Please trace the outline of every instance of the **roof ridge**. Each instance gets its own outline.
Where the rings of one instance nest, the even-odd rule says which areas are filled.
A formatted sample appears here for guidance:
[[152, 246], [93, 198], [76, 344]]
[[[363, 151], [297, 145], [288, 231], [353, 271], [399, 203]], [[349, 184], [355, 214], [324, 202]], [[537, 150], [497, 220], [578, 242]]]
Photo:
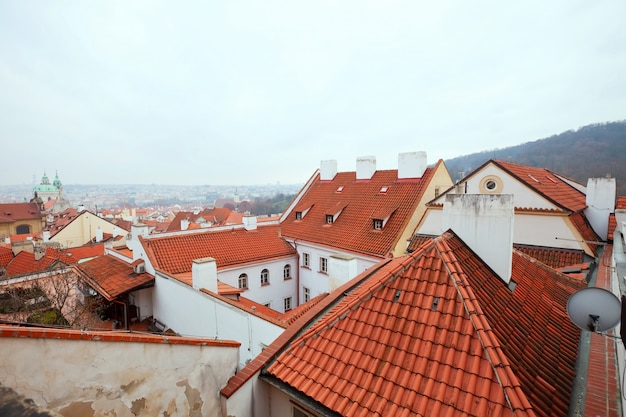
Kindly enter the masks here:
[[[453, 249], [446, 243], [452, 234], [445, 234], [433, 240], [435, 250], [441, 258], [450, 278], [463, 305], [470, 321], [482, 346], [487, 360], [490, 364], [498, 383], [502, 388], [507, 403], [514, 414], [522, 413], [534, 416], [535, 414], [529, 401], [522, 389], [519, 380], [513, 371], [506, 355], [503, 351], [499, 340], [493, 331], [467, 279], [463, 278], [465, 274], [462, 268], [456, 268], [460, 263], [456, 257]], [[454, 279], [457, 275], [461, 279]]]

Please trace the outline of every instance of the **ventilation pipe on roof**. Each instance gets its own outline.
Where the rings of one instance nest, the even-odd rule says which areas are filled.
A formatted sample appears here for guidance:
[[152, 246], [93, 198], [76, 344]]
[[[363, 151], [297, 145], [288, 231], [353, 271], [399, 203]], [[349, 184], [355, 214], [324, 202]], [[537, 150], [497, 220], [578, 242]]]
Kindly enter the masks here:
[[513, 235], [514, 227], [514, 210], [513, 195], [507, 194], [496, 195], [476, 194], [447, 194], [445, 200], [443, 210], [443, 222], [444, 230], [450, 229], [458, 236], [507, 284], [510, 282], [512, 269]]
[[338, 170], [337, 167], [337, 160], [323, 160], [320, 164], [320, 180], [333, 180], [336, 175]]
[[103, 241], [104, 239], [103, 232], [101, 228], [99, 226], [96, 230], [95, 240], [97, 244]]
[[398, 157], [398, 179], [417, 178], [421, 178], [423, 175], [427, 167], [427, 154], [423, 151], [419, 151], [417, 152], [412, 152], [400, 153]]
[[42, 233], [42, 237], [44, 242], [48, 242], [50, 241], [51, 233], [49, 230], [44, 230]]
[[356, 164], [356, 180], [364, 180], [371, 179], [376, 171], [376, 160], [375, 156], [365, 156], [357, 158]]
[[190, 223], [188, 219], [182, 219], [180, 222], [181, 231], [183, 231], [188, 230]]
[[585, 214], [596, 234], [603, 240], [607, 240], [609, 220], [610, 214], [615, 213], [616, 187], [616, 183], [615, 178], [589, 178], [587, 183], [586, 196], [586, 201], [587, 207], [585, 210]]
[[198, 290], [205, 289], [218, 294], [217, 279], [217, 274], [216, 259], [209, 257], [197, 259], [192, 261], [192, 287]]

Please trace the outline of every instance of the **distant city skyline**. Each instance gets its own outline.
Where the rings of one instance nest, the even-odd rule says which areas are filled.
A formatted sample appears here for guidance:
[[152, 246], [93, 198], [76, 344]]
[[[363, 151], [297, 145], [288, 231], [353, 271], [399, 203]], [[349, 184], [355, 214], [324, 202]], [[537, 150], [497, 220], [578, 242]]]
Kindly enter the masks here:
[[337, 159], [339, 171], [354, 171], [357, 157], [376, 156], [378, 169], [396, 169], [399, 152], [427, 151], [429, 162], [521, 144], [587, 125], [626, 119], [626, 32], [623, 28], [626, 2], [619, 0], [598, 2], [532, 1], [515, 4], [500, 2], [423, 1], [369, 2], [360, 1], [296, 3], [271, 0], [240, 3], [187, 1], [182, 3], [138, 1], [123, 4], [108, 1], [31, 3], [0, 0], [0, 134], [3, 158], [0, 185], [32, 184], [33, 175], [38, 181], [45, 170], [52, 177], [57, 171], [64, 184], [303, 184], [324, 160]]

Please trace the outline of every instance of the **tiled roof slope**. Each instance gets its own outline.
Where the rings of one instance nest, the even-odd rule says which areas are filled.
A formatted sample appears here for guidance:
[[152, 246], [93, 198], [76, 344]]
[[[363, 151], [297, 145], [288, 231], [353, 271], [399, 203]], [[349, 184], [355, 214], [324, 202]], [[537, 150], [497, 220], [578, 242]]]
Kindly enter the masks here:
[[581, 264], [584, 260], [584, 252], [579, 250], [572, 250], [557, 248], [551, 248], [532, 246], [514, 245], [515, 249], [532, 257], [554, 269]]
[[563, 416], [567, 413], [576, 372], [575, 367], [581, 331], [570, 320], [566, 311], [567, 301], [574, 292], [586, 286], [585, 282], [559, 273], [517, 250], [513, 252], [512, 280], [518, 284], [512, 293], [501, 280], [494, 279], [492, 275], [461, 242], [457, 241], [452, 248], [464, 270], [475, 294], [510, 363], [535, 411], [540, 416]]
[[10, 247], [0, 246], [0, 268], [2, 268], [6, 267], [13, 257], [13, 253], [11, 248]]
[[17, 220], [37, 219], [41, 219], [41, 212], [37, 203], [5, 203], [0, 205], [0, 223], [11, 223]]
[[193, 260], [208, 257], [214, 258], [218, 269], [230, 266], [270, 259], [279, 258], [296, 254], [295, 249], [280, 236], [280, 230], [278, 225], [258, 226], [256, 230], [246, 230], [242, 228], [235, 228], [224, 231], [205, 231], [169, 236], [157, 236], [146, 239], [142, 239], [144, 248], [153, 266], [171, 274], [191, 272]]
[[[356, 172], [340, 172], [331, 180], [320, 181], [319, 174], [313, 181], [310, 187], [295, 206], [290, 216], [281, 222], [283, 236], [374, 256], [386, 256], [395, 246], [401, 234], [414, 212], [434, 173], [437, 168], [427, 168], [422, 177], [417, 179], [397, 179], [398, 170], [377, 170], [369, 180], [356, 180]], [[383, 220], [390, 216], [382, 230], [374, 230], [373, 219]], [[326, 216], [336, 214], [341, 209], [341, 213], [332, 224], [326, 224]], [[301, 220], [296, 220], [295, 212], [307, 212]]]
[[145, 286], [149, 286], [154, 283], [154, 276], [147, 273], [136, 274], [131, 265], [111, 255], [104, 255], [79, 264], [74, 267], [75, 271], [83, 278], [97, 291], [109, 301], [113, 300], [120, 295], [125, 293]]
[[545, 168], [539, 168], [520, 165], [509, 162], [498, 160], [493, 160], [492, 162], [527, 185], [529, 187], [561, 207], [572, 212], [579, 212], [587, 207], [585, 194], [573, 187], [565, 181], [561, 179], [561, 176]]
[[565, 309], [567, 297], [584, 284], [571, 280], [515, 251], [513, 275], [518, 287], [513, 292], [459, 239], [450, 232], [408, 256], [391, 261], [298, 337], [292, 340], [266, 370], [267, 374], [282, 381], [331, 410], [345, 416], [406, 416], [441, 415], [459, 416], [566, 415], [573, 382], [579, 332], [568, 319]]
[[[611, 213], [609, 217], [608, 234], [607, 240], [612, 241], [614, 237], [613, 235], [615, 230], [617, 226], [617, 221], [614, 213]], [[617, 199], [615, 210], [622, 210], [626, 209], [626, 196], [620, 196]]]

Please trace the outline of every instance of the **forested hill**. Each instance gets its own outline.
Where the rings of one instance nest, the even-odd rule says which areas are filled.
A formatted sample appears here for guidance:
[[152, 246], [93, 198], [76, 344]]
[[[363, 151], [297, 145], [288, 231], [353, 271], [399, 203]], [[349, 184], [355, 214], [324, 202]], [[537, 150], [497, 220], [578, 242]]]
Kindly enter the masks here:
[[610, 176], [616, 178], [618, 196], [626, 196], [626, 120], [590, 125], [542, 139], [507, 148], [491, 150], [459, 157], [445, 161], [447, 168], [455, 181], [474, 170], [490, 159], [504, 160], [529, 166], [546, 168], [587, 185], [587, 178], [593, 178]]

